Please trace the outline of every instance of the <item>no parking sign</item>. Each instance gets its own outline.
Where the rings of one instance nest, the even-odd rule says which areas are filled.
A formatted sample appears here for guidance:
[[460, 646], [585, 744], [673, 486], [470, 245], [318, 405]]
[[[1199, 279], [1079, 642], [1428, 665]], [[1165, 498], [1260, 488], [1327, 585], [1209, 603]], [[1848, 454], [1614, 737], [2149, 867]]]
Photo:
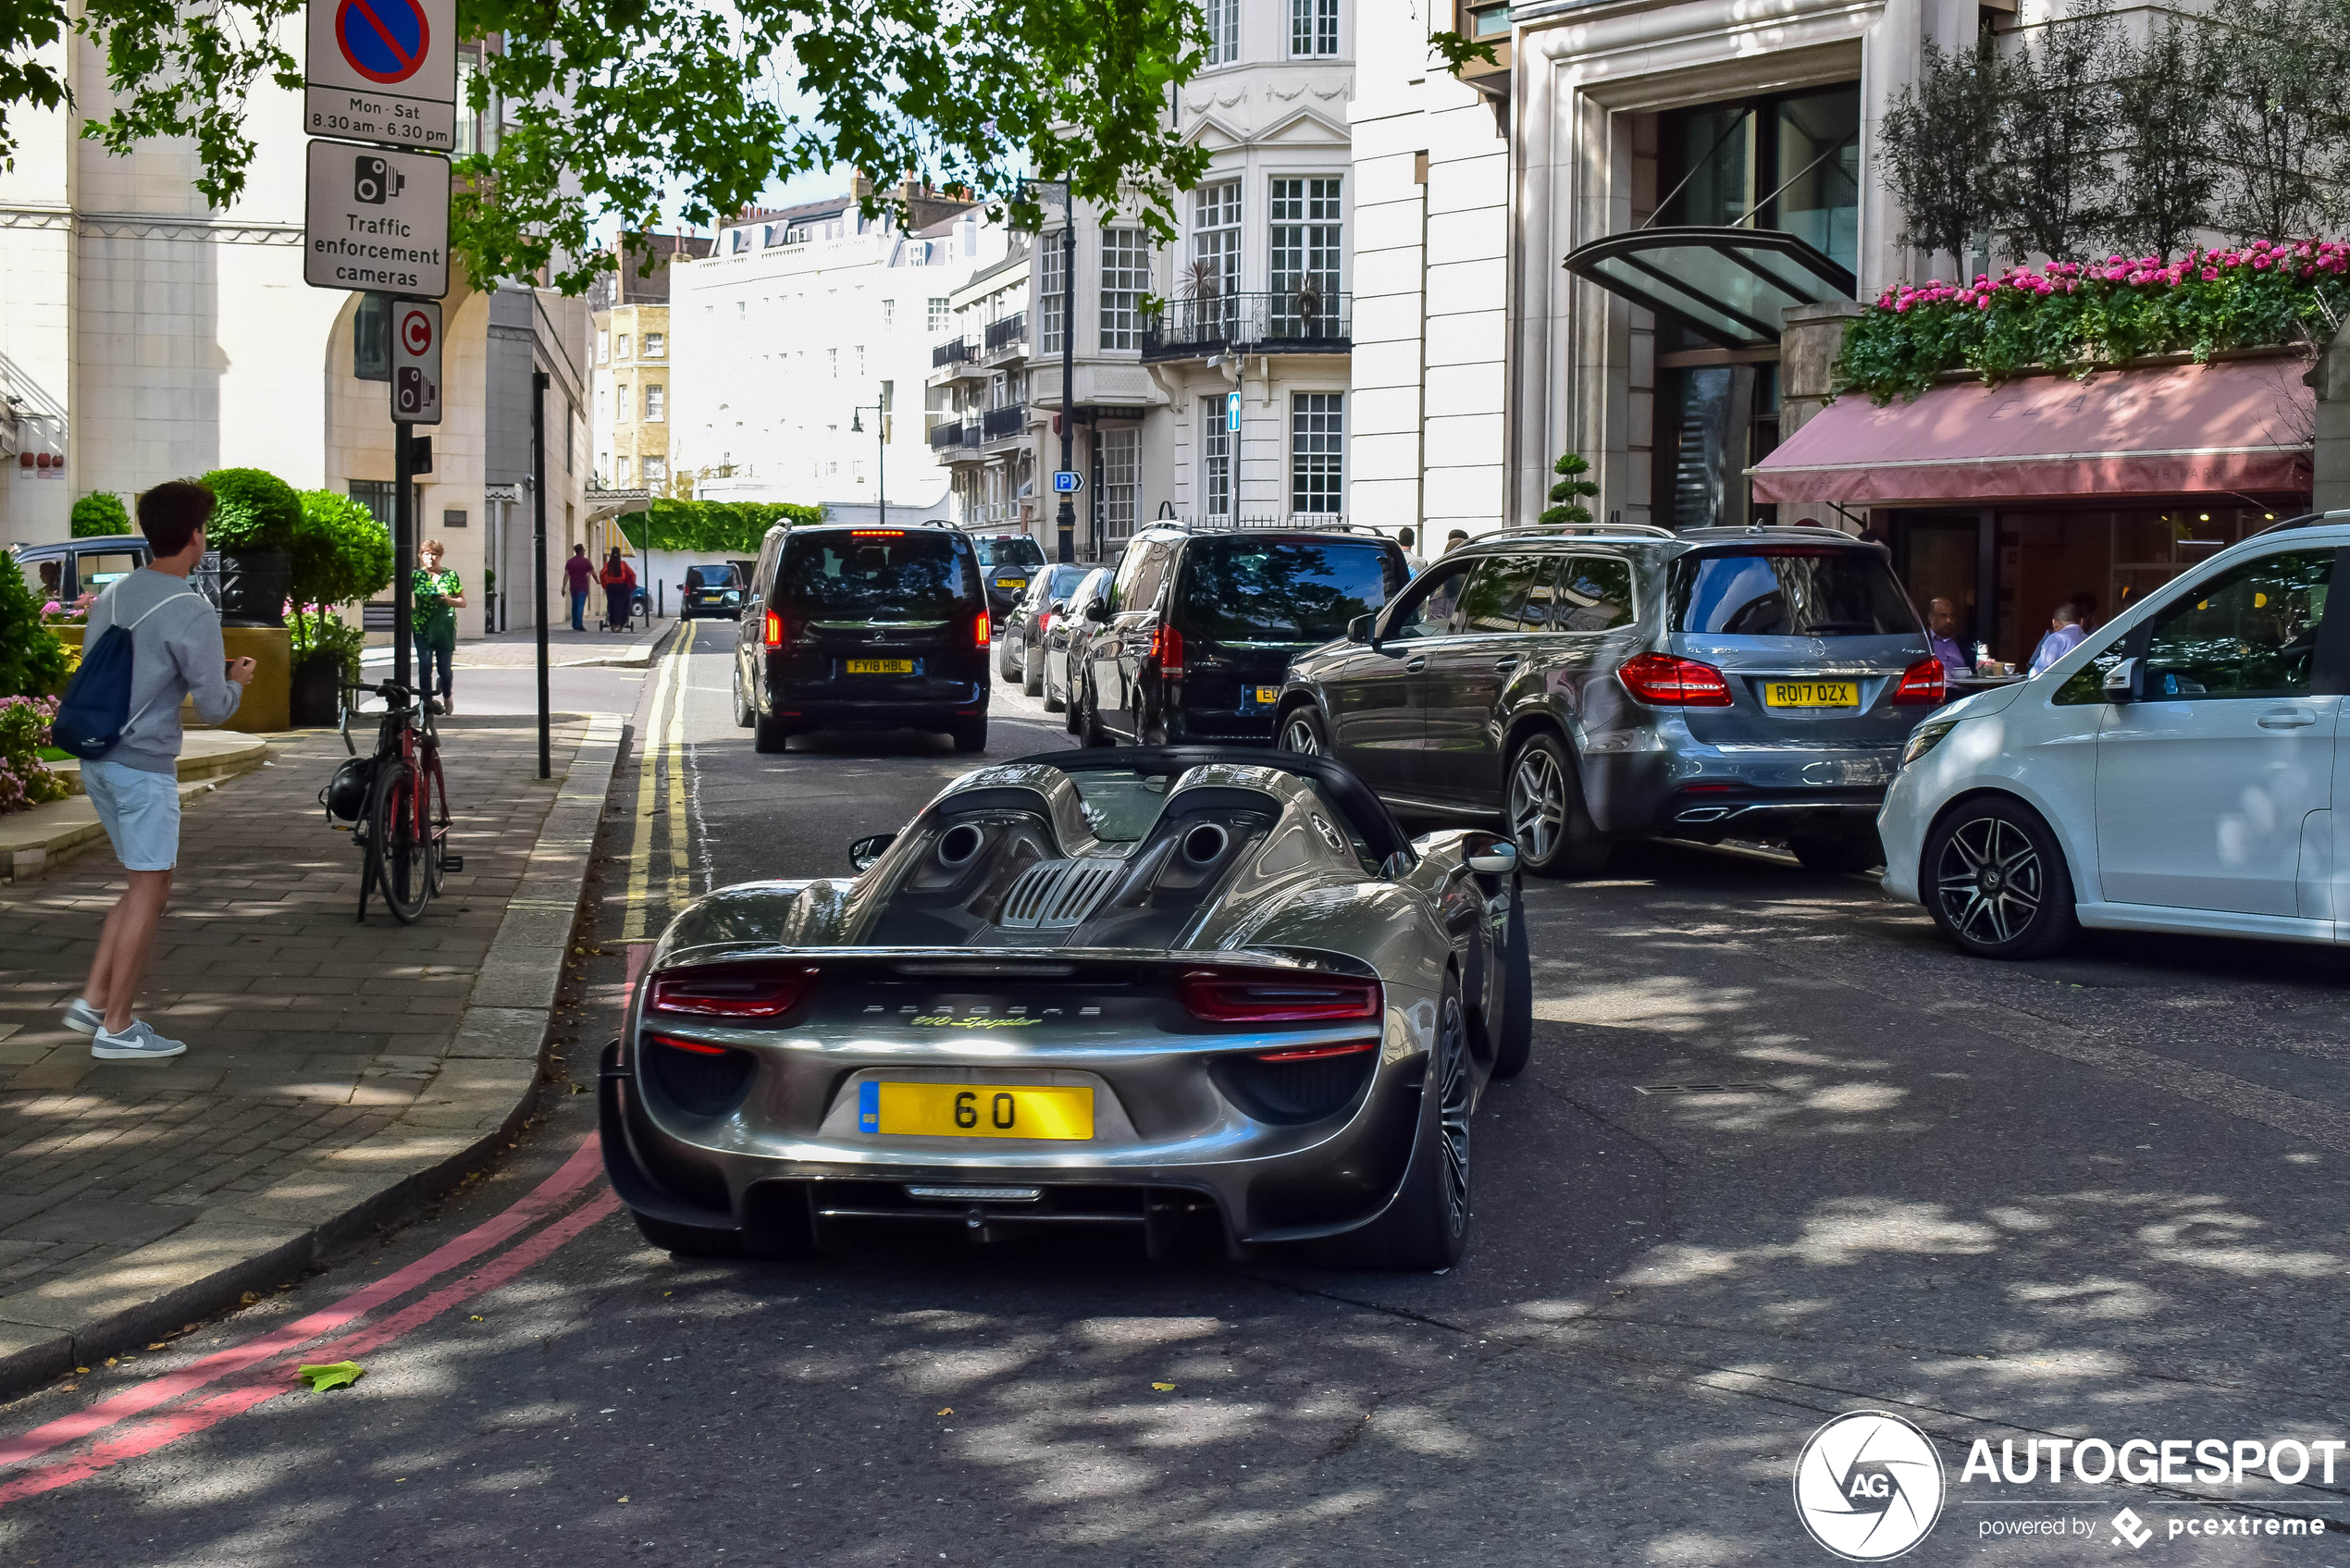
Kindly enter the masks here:
[[311, 134], [410, 149], [446, 152], [453, 149], [456, 45], [455, 0], [308, 0], [305, 121]]

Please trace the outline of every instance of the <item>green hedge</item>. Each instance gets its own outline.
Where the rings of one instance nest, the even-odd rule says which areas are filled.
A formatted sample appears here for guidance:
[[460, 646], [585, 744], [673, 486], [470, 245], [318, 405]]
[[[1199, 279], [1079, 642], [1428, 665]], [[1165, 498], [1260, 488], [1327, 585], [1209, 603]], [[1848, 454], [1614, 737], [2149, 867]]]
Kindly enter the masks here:
[[651, 502], [649, 512], [622, 516], [617, 523], [633, 548], [719, 557], [756, 555], [768, 529], [779, 523], [810, 525], [823, 521], [824, 507], [792, 504], [662, 500]]
[[291, 550], [303, 516], [302, 501], [289, 484], [267, 472], [252, 468], [229, 468], [205, 474], [201, 481], [211, 489], [219, 505], [206, 532], [210, 547], [224, 552]]
[[71, 537], [80, 538], [124, 535], [134, 531], [130, 517], [120, 498], [113, 492], [100, 490], [82, 497], [74, 503], [69, 512]]

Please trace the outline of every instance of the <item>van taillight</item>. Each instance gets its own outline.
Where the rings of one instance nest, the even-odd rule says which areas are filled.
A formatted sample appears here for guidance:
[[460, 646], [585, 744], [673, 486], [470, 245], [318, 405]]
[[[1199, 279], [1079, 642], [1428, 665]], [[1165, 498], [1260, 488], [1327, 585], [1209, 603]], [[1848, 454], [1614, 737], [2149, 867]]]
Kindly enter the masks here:
[[1703, 662], [1659, 653], [1645, 653], [1625, 662], [1617, 672], [1621, 683], [1637, 700], [1653, 706], [1726, 707], [1734, 706], [1730, 689], [1721, 671]]
[[1153, 633], [1152, 654], [1164, 673], [1181, 674], [1184, 667], [1184, 649], [1182, 634], [1172, 624], [1162, 623]]
[[983, 649], [990, 646], [992, 628], [990, 614], [984, 610], [976, 614], [974, 624], [974, 647]]
[[769, 648], [782, 647], [784, 640], [784, 621], [779, 612], [770, 609], [765, 612], [763, 637], [764, 645]]
[[1939, 658], [1930, 658], [1909, 667], [1903, 674], [1891, 700], [1897, 704], [1939, 704], [1945, 699], [1947, 688], [1946, 671]]

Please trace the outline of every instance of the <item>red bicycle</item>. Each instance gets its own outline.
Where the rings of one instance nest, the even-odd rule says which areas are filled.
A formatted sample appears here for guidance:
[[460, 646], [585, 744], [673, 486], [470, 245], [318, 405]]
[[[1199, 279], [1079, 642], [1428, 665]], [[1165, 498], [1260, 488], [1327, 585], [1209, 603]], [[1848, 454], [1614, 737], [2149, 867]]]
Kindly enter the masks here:
[[[431, 897], [443, 890], [447, 873], [463, 870], [463, 859], [447, 852], [449, 819], [446, 788], [434, 719], [440, 711], [439, 703], [395, 681], [370, 686], [350, 685], [345, 691], [377, 695], [386, 704], [374, 753], [357, 767], [362, 798], [352, 801], [352, 830], [365, 858], [357, 919], [365, 921], [370, 894], [380, 888], [386, 906], [401, 923], [412, 923], [421, 915]], [[351, 705], [346, 699], [340, 727], [346, 747], [356, 757], [350, 735]]]

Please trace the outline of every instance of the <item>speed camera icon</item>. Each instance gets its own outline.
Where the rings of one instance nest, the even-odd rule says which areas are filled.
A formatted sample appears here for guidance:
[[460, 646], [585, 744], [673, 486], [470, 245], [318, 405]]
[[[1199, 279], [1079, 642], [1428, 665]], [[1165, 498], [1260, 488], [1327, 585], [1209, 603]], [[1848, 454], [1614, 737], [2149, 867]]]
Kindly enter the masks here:
[[405, 175], [391, 168], [388, 160], [380, 156], [364, 155], [355, 156], [353, 166], [353, 198], [358, 204], [383, 204], [402, 192], [406, 182]]

